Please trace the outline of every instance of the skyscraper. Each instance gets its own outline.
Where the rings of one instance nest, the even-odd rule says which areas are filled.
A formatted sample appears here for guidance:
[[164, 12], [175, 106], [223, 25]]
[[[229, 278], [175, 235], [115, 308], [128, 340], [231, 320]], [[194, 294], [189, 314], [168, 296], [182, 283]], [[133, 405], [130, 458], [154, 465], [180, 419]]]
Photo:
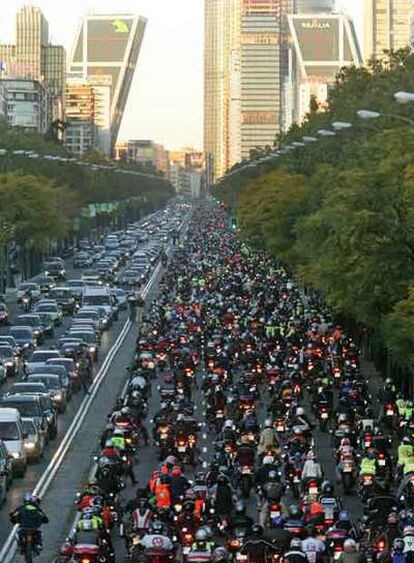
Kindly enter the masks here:
[[82, 21], [74, 44], [74, 48], [70, 58], [69, 69], [71, 73], [81, 73], [84, 79], [91, 83], [101, 83], [103, 79], [110, 83], [110, 117], [111, 121], [110, 142], [110, 150], [113, 152], [127, 100], [143, 38], [146, 24], [146, 19], [129, 14], [112, 14], [108, 15], [96, 14], [86, 16]]
[[333, 13], [335, 6], [335, 0], [294, 0], [294, 12], [299, 14], [306, 13]]
[[384, 50], [397, 50], [408, 46], [410, 41], [410, 18], [412, 11], [412, 0], [365, 0], [364, 7], [364, 60], [367, 61], [373, 57], [377, 59], [382, 58]]
[[16, 15], [16, 45], [0, 45], [0, 75], [4, 78], [28, 78], [40, 81], [47, 87], [51, 106], [50, 111], [51, 120], [62, 119], [65, 105], [66, 69], [66, 55], [64, 47], [49, 44], [49, 30], [48, 23], [40, 9], [32, 6], [24, 6]]
[[205, 0], [205, 37], [204, 149], [209, 160], [213, 161], [215, 177], [219, 177], [236, 162], [249, 156], [253, 149], [272, 146], [281, 127], [282, 119], [281, 115], [283, 78], [287, 64], [287, 53], [285, 46], [288, 13], [292, 11], [292, 0]]

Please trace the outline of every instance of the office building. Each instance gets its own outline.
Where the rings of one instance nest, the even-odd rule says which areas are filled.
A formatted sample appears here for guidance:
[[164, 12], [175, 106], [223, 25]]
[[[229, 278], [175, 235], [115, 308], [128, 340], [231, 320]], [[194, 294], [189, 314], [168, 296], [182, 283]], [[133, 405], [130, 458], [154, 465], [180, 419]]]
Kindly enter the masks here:
[[[84, 80], [96, 81], [96, 86], [101, 88], [102, 105], [109, 101], [109, 123], [110, 127], [109, 135], [108, 152], [113, 152], [121, 123], [144, 34], [146, 23], [144, 18], [128, 14], [116, 14], [106, 15], [97, 14], [86, 16], [81, 22], [69, 63], [69, 73], [81, 74]], [[104, 89], [100, 83], [109, 86], [109, 91]], [[104, 121], [108, 116], [104, 115]]]
[[319, 13], [333, 13], [335, 8], [335, 0], [294, 0], [294, 13], [302, 14], [306, 13], [310, 13], [314, 14]]
[[49, 114], [50, 121], [64, 118], [66, 79], [66, 55], [64, 47], [49, 44], [49, 30], [47, 21], [40, 9], [32, 6], [25, 6], [16, 14], [16, 45], [0, 45], [0, 77], [9, 79], [20, 78], [28, 78], [42, 82], [49, 92], [49, 101], [50, 105]]
[[170, 162], [180, 164], [182, 167], [194, 170], [202, 170], [204, 167], [204, 154], [203, 152], [192, 147], [185, 147], [179, 150], [174, 150], [169, 152]]
[[204, 150], [214, 169], [214, 178], [222, 176], [226, 170], [243, 158], [248, 158], [253, 150], [273, 146], [277, 135], [281, 130], [283, 122], [282, 112], [284, 91], [284, 78], [289, 66], [287, 15], [293, 11], [293, 0], [205, 0], [205, 20], [204, 123]]
[[50, 108], [48, 92], [44, 85], [38, 81], [27, 78], [17, 79], [10, 79], [0, 78], [0, 98], [3, 102], [3, 119], [7, 120], [8, 124], [13, 127], [20, 127], [28, 131], [45, 134], [49, 126], [50, 120], [49, 112]]
[[340, 14], [324, 14], [302, 15], [298, 14], [288, 16], [293, 46], [294, 64], [294, 113], [293, 120], [300, 123], [309, 110], [309, 104], [313, 96], [322, 110], [326, 107], [329, 90], [335, 82], [336, 75], [342, 67], [351, 65], [360, 66], [362, 62], [356, 35], [352, 20], [348, 16]]
[[95, 106], [95, 96], [93, 86], [73, 81], [68, 83], [66, 97], [66, 127], [64, 144], [69, 151], [79, 155], [83, 155], [88, 151], [96, 147]]
[[163, 145], [158, 144], [151, 140], [129, 140], [128, 141], [118, 142], [114, 148], [115, 159], [122, 160], [128, 162], [133, 162], [141, 164], [146, 167], [150, 167], [163, 173], [165, 178], [169, 179], [170, 175], [170, 155]]
[[410, 42], [410, 19], [413, 9], [412, 0], [364, 0], [364, 57], [365, 63], [372, 58], [379, 59], [383, 56], [384, 51], [397, 50], [409, 46]]

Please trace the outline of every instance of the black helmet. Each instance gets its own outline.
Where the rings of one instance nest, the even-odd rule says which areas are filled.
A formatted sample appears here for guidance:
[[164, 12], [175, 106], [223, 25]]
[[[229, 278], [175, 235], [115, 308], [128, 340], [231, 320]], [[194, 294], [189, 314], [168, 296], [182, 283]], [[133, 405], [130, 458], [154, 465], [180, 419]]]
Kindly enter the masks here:
[[245, 505], [243, 501], [242, 500], [238, 500], [235, 505], [235, 512], [238, 514], [244, 514], [245, 512]]
[[332, 496], [334, 492], [334, 488], [331, 482], [329, 481], [324, 481], [322, 484], [321, 490], [323, 494], [332, 494]]
[[301, 513], [300, 507], [296, 504], [291, 504], [288, 509], [289, 515], [293, 518], [295, 518], [300, 517]]
[[256, 535], [263, 535], [264, 529], [260, 524], [256, 523], [252, 525], [252, 533]]
[[227, 476], [222, 473], [221, 472], [217, 479], [217, 482], [220, 483], [227, 483], [228, 481], [228, 480]]
[[389, 491], [389, 483], [384, 479], [377, 479], [376, 484], [378, 491], [382, 493], [388, 493]]

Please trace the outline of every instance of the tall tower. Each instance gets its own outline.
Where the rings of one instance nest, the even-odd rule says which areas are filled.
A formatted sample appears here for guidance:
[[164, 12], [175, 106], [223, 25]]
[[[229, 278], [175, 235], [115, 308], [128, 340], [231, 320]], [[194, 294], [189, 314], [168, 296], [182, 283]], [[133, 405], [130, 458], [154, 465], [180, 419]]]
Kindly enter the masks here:
[[108, 111], [101, 109], [110, 115], [110, 136], [108, 144], [110, 152], [113, 153], [139, 54], [146, 26], [146, 19], [132, 14], [92, 14], [85, 17], [82, 21], [74, 44], [74, 48], [69, 63], [69, 70], [71, 74], [78, 75], [97, 87], [109, 85]]
[[364, 60], [367, 61], [373, 57], [379, 60], [383, 55], [384, 50], [397, 50], [408, 46], [410, 41], [410, 18], [412, 11], [412, 0], [365, 0], [364, 5]]
[[42, 76], [42, 56], [41, 54], [42, 48], [48, 44], [48, 23], [40, 9], [32, 6], [25, 6], [16, 14], [16, 57], [27, 77], [38, 79]]
[[205, 35], [204, 58], [204, 149], [207, 155], [212, 159], [216, 177], [223, 175], [227, 168], [239, 159], [240, 155], [240, 12], [241, 0], [205, 0]]

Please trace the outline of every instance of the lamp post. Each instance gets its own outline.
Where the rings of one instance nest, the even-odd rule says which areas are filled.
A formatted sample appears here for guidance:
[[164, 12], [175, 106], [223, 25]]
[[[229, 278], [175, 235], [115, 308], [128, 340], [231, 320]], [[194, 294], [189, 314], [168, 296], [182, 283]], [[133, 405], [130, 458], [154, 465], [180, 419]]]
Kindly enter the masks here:
[[403, 91], [399, 91], [394, 94], [395, 101], [400, 104], [403, 105], [414, 102], [414, 93]]
[[370, 120], [377, 119], [381, 117], [387, 117], [395, 119], [400, 121], [414, 128], [414, 120], [395, 114], [383, 113], [375, 111], [362, 109], [357, 111], [357, 117], [364, 120]]

